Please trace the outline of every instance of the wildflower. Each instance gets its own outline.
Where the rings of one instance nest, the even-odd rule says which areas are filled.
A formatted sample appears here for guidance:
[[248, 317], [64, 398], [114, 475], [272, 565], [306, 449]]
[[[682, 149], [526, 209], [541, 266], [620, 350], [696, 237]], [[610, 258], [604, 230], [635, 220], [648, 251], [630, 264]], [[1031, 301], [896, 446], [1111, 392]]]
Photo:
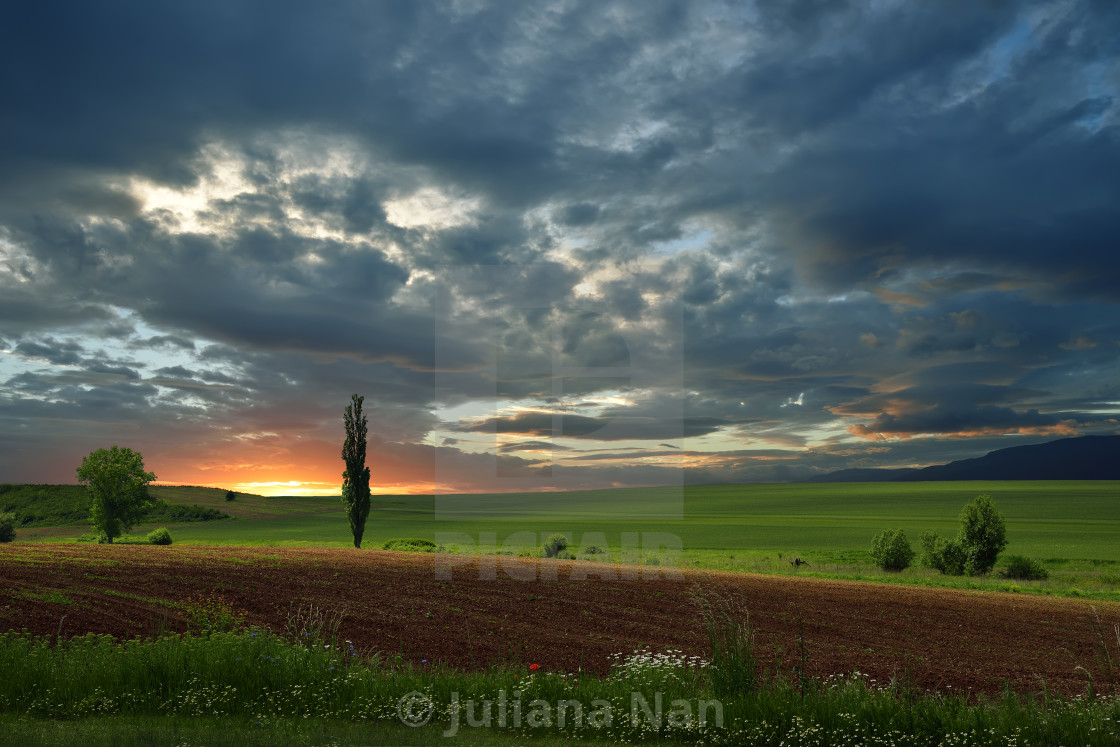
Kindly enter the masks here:
[[539, 664], [534, 663], [529, 666], [529, 670], [534, 671], [538, 669], [539, 669]]

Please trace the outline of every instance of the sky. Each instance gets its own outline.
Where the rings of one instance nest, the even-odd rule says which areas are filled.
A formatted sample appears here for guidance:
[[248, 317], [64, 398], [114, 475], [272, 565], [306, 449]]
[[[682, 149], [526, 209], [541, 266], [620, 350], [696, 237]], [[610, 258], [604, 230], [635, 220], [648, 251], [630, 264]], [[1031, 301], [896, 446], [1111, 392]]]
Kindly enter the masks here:
[[139, 450], [161, 483], [210, 485], [264, 494], [332, 494], [341, 486], [342, 412], [354, 393], [364, 396], [374, 493], [441, 493], [800, 480], [842, 468], [924, 466], [1067, 436], [1120, 433], [1120, 4], [1106, 1], [905, 3], [892, 0], [330, 2], [220, 0], [79, 2], [16, 2], [0, 25], [0, 423], [0, 482], [72, 483], [83, 455], [114, 444]]

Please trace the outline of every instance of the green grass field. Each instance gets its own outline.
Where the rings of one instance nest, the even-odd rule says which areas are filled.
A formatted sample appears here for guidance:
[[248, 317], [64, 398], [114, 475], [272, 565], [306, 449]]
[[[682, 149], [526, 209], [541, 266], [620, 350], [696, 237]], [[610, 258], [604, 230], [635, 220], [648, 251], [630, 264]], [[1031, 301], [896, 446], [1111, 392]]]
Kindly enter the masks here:
[[[447, 691], [486, 694], [530, 687], [528, 672], [426, 673], [365, 663], [340, 676], [333, 671], [337, 647], [310, 646], [311, 655], [288, 656], [285, 645], [254, 633], [198, 639], [197, 662], [186, 662], [192, 638], [115, 644], [92, 637], [62, 647], [11, 632], [0, 643], [0, 663], [7, 676], [0, 693], [0, 744], [366, 744], [388, 742], [404, 744], [553, 745], [606, 742], [970, 744], [1116, 744], [1116, 699], [1028, 699], [1013, 695], [976, 704], [948, 695], [918, 695], [897, 684], [878, 691], [855, 679], [848, 685], [776, 680], [752, 692], [731, 692], [725, 698], [731, 731], [679, 734], [634, 727], [603, 734], [555, 729], [512, 732], [491, 728], [466, 729], [448, 742]], [[592, 543], [608, 548], [611, 559], [650, 561], [651, 547], [628, 556], [625, 545], [648, 538], [679, 540], [681, 567], [818, 576], [1120, 599], [1120, 482], [970, 482], [966, 483], [768, 484], [641, 490], [481, 496], [378, 496], [368, 520], [364, 548], [378, 548], [389, 538], [411, 537], [436, 540], [460, 552], [516, 552], [520, 546], [540, 544], [552, 532], [567, 532], [577, 553]], [[1017, 553], [1041, 560], [1052, 575], [1048, 581], [1010, 583], [997, 575], [954, 579], [917, 566], [895, 575], [876, 570], [867, 553], [872, 536], [884, 529], [904, 528], [913, 542], [928, 528], [952, 537], [961, 507], [981, 492], [992, 495], [1006, 522], [1009, 544], [1002, 557]], [[353, 544], [342, 505], [337, 498], [271, 498], [241, 494], [227, 503], [223, 489], [157, 486], [152, 492], [168, 502], [221, 509], [233, 518], [168, 525], [176, 544], [338, 546]], [[612, 676], [603, 680], [538, 679], [547, 700], [605, 698], [622, 708], [635, 683]], [[400, 725], [395, 705], [406, 690], [433, 694], [441, 718], [414, 730]], [[75, 541], [89, 526], [19, 527], [16, 541]], [[657, 680], [658, 688], [680, 686], [686, 699], [712, 694], [712, 684], [693, 676]], [[811, 561], [811, 567], [795, 571], [787, 561], [796, 555]], [[261, 672], [280, 663], [291, 668], [286, 678]], [[252, 647], [277, 645], [265, 658]], [[139, 536], [155, 526], [144, 524], [131, 532]]]
[[228, 631], [206, 627], [194, 634], [122, 641], [93, 634], [60, 641], [9, 631], [0, 635], [0, 744], [218, 744], [222, 745], [293, 744], [367, 745], [374, 744], [565, 745], [569, 744], [814, 745], [1115, 745], [1120, 734], [1120, 699], [1113, 697], [1116, 682], [1101, 680], [1101, 697], [1075, 698], [1010, 693], [978, 700], [961, 691], [923, 692], [902, 676], [882, 685], [857, 673], [822, 679], [760, 667], [743, 620], [704, 613], [712, 644], [710, 658], [702, 661], [679, 652], [635, 651], [617, 662], [604, 678], [547, 671], [534, 665], [501, 665], [479, 672], [463, 672], [436, 666], [416, 666], [378, 655], [363, 657], [327, 629], [292, 629], [285, 636], [263, 628]]
[[[1063, 482], [1024, 481], [1016, 482], [844, 483], [828, 484], [755, 484], [688, 487], [683, 490], [658, 488], [558, 493], [375, 497], [362, 545], [376, 549], [390, 538], [409, 537], [432, 539], [457, 552], [515, 552], [539, 544], [554, 531], [569, 535], [573, 552], [593, 544], [606, 548], [613, 560], [640, 560], [658, 552], [657, 542], [680, 548], [679, 560], [661, 558], [690, 568], [793, 573], [786, 561], [798, 555], [812, 564], [798, 573], [856, 578], [888, 578], [872, 566], [867, 554], [872, 536], [884, 529], [903, 528], [916, 547], [920, 533], [931, 529], [950, 537], [956, 532], [958, 511], [977, 494], [989, 493], [1006, 519], [1008, 546], [1002, 556], [1021, 554], [1043, 561], [1051, 572], [1051, 581], [1018, 583], [1019, 588], [1111, 596], [1120, 593], [1120, 482]], [[341, 502], [336, 497], [265, 497], [242, 494], [227, 503], [224, 490], [160, 486], [152, 493], [169, 502], [220, 508], [233, 519], [168, 525], [177, 544], [350, 546], [352, 542]], [[89, 530], [85, 526], [19, 529], [17, 541], [67, 541]], [[950, 585], [992, 585], [996, 580], [948, 579], [918, 567], [889, 578], [915, 583], [944, 583]], [[137, 526], [133, 534], [143, 534], [156, 525]]]

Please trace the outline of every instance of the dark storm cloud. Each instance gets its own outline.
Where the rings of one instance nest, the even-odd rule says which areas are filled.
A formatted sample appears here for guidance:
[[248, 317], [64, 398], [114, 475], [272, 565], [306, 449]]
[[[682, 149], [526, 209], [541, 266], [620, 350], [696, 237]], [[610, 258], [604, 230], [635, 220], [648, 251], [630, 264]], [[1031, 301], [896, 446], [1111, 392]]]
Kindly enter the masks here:
[[868, 425], [852, 426], [852, 433], [866, 438], [907, 437], [922, 434], [968, 435], [985, 432], [1003, 433], [1012, 432], [1051, 433], [1055, 435], [1075, 435], [1077, 422], [1058, 414], [1041, 415], [1037, 410], [1018, 412], [1009, 407], [987, 406], [974, 407], [937, 405], [928, 410], [915, 413], [891, 414], [880, 414]]
[[195, 344], [192, 340], [186, 339], [172, 335], [157, 335], [142, 341], [138, 341], [137, 346], [144, 347], [172, 346], [181, 348], [187, 350], [195, 350]]
[[140, 380], [140, 374], [137, 370], [124, 366], [113, 365], [101, 362], [90, 361], [84, 366], [85, 370], [90, 372], [122, 377], [131, 380]]
[[62, 328], [88, 323], [92, 320], [108, 320], [112, 318], [112, 312], [98, 305], [71, 298], [55, 298], [30, 292], [27, 288], [5, 288], [4, 294], [0, 295], [0, 328], [13, 338], [32, 331]]
[[[1009, 39], [1024, 20], [1014, 5], [970, 5], [967, 13], [932, 13], [934, 6], [901, 6], [890, 14], [897, 16], [890, 45], [874, 45], [874, 24], [857, 48], [870, 49], [881, 80], [856, 95], [843, 97], [844, 110], [829, 109], [827, 117], [845, 119], [788, 162], [771, 185], [777, 209], [803, 207], [784, 221], [790, 236], [812, 249], [798, 260], [812, 279], [832, 289], [897, 271], [901, 264], [967, 262], [974, 266], [1047, 280], [1048, 292], [1067, 296], [1086, 293], [1115, 301], [1118, 269], [1114, 247], [1118, 217], [1111, 207], [1120, 195], [1116, 182], [1107, 176], [1120, 164], [1113, 94], [1092, 95], [1093, 66], [1115, 69], [1118, 9], [1088, 2], [1047, 5], [1030, 41]], [[837, 76], [859, 79], [855, 69], [841, 61], [816, 87], [810, 79], [799, 101], [820, 102], [824, 85]], [[917, 66], [890, 64], [894, 51], [916, 60], [929, 52], [939, 62]], [[968, 104], [936, 106], [965, 94]], [[985, 70], [984, 48], [990, 56]]]
[[462, 432], [513, 434], [541, 437], [558, 437], [612, 441], [625, 440], [654, 440], [667, 437], [695, 437], [713, 433], [734, 421], [715, 417], [688, 416], [678, 419], [663, 419], [635, 416], [628, 410], [619, 409], [614, 411], [608, 410], [602, 418], [570, 414], [555, 415], [545, 412], [528, 412], [506, 417], [487, 418], [479, 421], [455, 425], [453, 429]]
[[[31, 250], [53, 271], [51, 280], [57, 292], [77, 294], [93, 282], [101, 286], [100, 298], [121, 306], [139, 306], [151, 322], [193, 330], [196, 334], [275, 349], [287, 348], [358, 355], [366, 358], [391, 357], [406, 364], [431, 367], [431, 318], [399, 313], [388, 323], [376, 311], [408, 277], [407, 272], [385, 260], [377, 250], [343, 249], [335, 244], [251, 229], [219, 240], [193, 235], [160, 238], [160, 251], [152, 251], [142, 246], [152, 238], [152, 226], [141, 223], [131, 231], [87, 231], [75, 225], [65, 229], [73, 244], [87, 248], [81, 253], [59, 253], [48, 232], [37, 231], [29, 237]], [[314, 250], [330, 265], [298, 267], [293, 264], [295, 256]], [[107, 252], [127, 254], [131, 261], [118, 267], [105, 259]], [[155, 344], [193, 345], [175, 335], [158, 337]], [[290, 292], [275, 292], [277, 284], [288, 285]], [[173, 273], [169, 273], [168, 261], [179, 262]]]
[[[978, 448], [999, 428], [1024, 435], [1108, 428], [1120, 378], [1118, 117], [1120, 8], [1086, 1], [927, 4], [854, 2], [336, 3], [324, 8], [283, 1], [23, 3], [0, 23], [0, 105], [0, 349], [0, 434], [19, 428], [46, 435], [66, 403], [92, 423], [131, 423], [148, 434], [169, 421], [219, 454], [236, 437], [296, 423], [323, 440], [351, 392], [367, 392], [374, 433], [399, 446], [393, 459], [461, 458], [452, 438], [436, 451], [419, 443], [444, 420], [438, 411], [500, 396], [546, 408], [587, 407], [563, 413], [564, 434], [582, 439], [723, 439], [722, 451], [689, 480], [792, 479], [843, 466], [896, 465], [940, 456], [967, 456], [952, 439], [907, 439], [888, 446], [854, 437], [972, 433]], [[552, 437], [552, 413], [492, 414], [460, 428]], [[588, 481], [663, 481], [664, 466], [617, 464], [589, 471]], [[564, 367], [630, 369], [634, 375], [571, 375], [556, 387], [552, 377]], [[601, 394], [634, 393], [626, 405], [603, 404]], [[480, 462], [466, 455], [462, 474], [478, 476]]]
[[182, 366], [171, 366], [169, 367], [164, 367], [156, 370], [155, 373], [184, 378], [193, 378], [196, 374], [192, 371]]
[[[543, 451], [570, 451], [571, 447], [553, 443], [548, 441], [529, 440], [510, 443], [505, 443], [498, 445], [497, 450], [501, 453]], [[448, 441], [457, 442], [456, 439], [445, 439], [445, 446]]]
[[82, 347], [76, 343], [70, 342], [57, 342], [48, 338], [42, 343], [28, 341], [17, 344], [12, 352], [27, 358], [42, 359], [60, 365], [73, 365], [79, 363], [82, 359], [80, 355], [83, 351]]
[[[137, 170], [171, 181], [190, 182], [195, 176], [187, 162], [203, 128], [234, 129], [287, 119], [329, 121], [340, 111], [358, 106], [369, 111], [405, 105], [389, 87], [377, 86], [378, 73], [368, 62], [390, 59], [398, 46], [393, 39], [411, 24], [408, 2], [384, 9], [391, 23], [355, 22], [356, 4], [315, 10], [297, 4], [204, 2], [185, 6], [174, 3], [73, 4], [52, 2], [20, 5], [7, 16], [1, 45], [4, 68], [21, 73], [6, 77], [3, 98], [26, 113], [18, 119], [5, 119], [2, 162], [9, 179], [45, 168], [102, 167]], [[360, 106], [351, 94], [363, 92]]]

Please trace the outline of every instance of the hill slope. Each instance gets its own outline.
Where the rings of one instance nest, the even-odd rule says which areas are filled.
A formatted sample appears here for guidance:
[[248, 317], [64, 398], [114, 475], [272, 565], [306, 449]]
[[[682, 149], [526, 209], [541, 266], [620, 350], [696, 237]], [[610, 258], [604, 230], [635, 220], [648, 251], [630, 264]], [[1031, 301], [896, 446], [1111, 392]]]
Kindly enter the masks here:
[[855, 469], [843, 470], [807, 480], [806, 482], [874, 482], [881, 481], [904, 482], [928, 481], [1026, 480], [1120, 480], [1120, 436], [1084, 436], [1057, 440], [1040, 444], [1017, 446], [990, 452], [985, 456], [917, 469]]

